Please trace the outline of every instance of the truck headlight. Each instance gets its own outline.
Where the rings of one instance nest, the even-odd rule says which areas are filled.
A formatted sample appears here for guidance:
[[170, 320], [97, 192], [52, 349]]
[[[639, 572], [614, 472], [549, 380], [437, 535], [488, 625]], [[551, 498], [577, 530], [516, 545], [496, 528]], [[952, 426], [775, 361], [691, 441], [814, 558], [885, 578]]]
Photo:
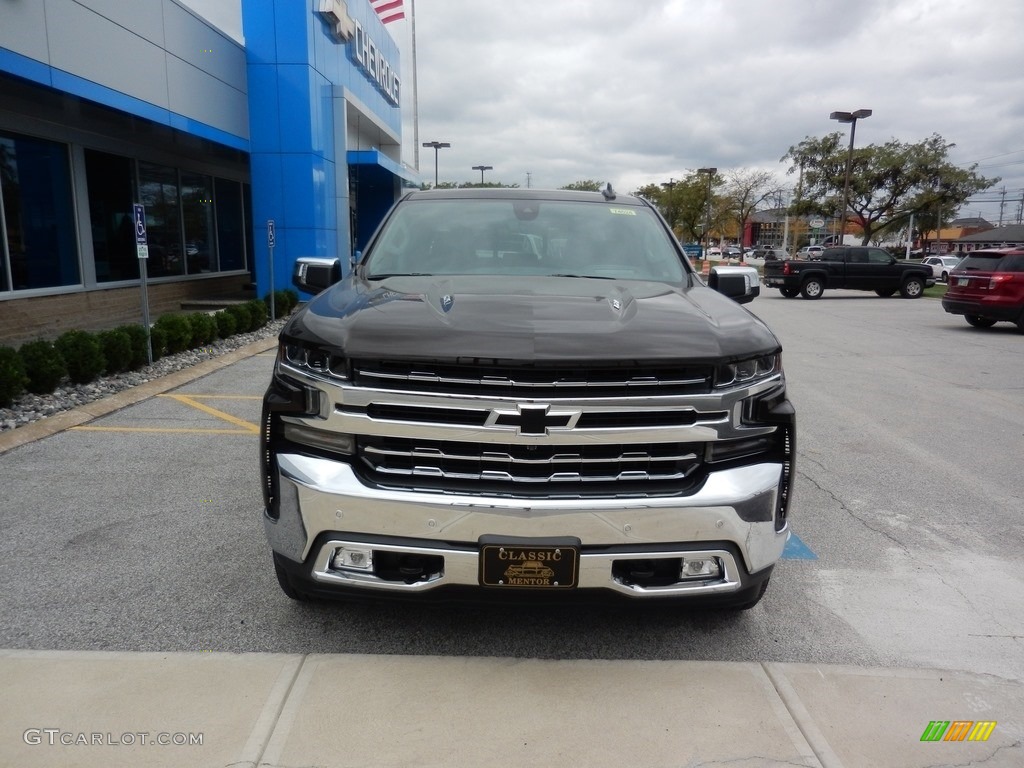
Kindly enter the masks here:
[[715, 387], [726, 387], [746, 385], [771, 378], [782, 371], [781, 354], [775, 353], [773, 354], [760, 356], [717, 366], [715, 372]]
[[284, 364], [303, 372], [315, 375], [343, 379], [349, 379], [347, 360], [344, 355], [322, 349], [306, 347], [290, 341], [282, 341], [279, 345], [277, 364]]

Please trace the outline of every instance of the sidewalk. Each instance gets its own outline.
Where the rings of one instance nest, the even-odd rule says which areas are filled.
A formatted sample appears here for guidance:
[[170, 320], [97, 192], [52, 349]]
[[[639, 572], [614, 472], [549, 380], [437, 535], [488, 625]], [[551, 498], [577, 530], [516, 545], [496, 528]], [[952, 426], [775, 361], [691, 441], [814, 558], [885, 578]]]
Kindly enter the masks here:
[[[928, 669], [868, 669], [836, 665], [755, 662], [551, 660], [439, 656], [77, 652], [0, 650], [0, 768], [196, 766], [270, 767], [449, 768], [632, 768], [821, 766], [825, 767], [1024, 766], [1024, 684], [992, 676]], [[72, 411], [0, 435], [0, 453], [164, 392], [274, 346], [272, 338]], [[932, 722], [951, 723], [945, 732], [963, 740], [921, 741]], [[979, 722], [995, 723], [985, 741], [967, 738]]]
[[[480, 658], [341, 655], [0, 651], [0, 676], [7, 694], [0, 703], [0, 765], [24, 768], [72, 765], [87, 768], [170, 766], [300, 766], [385, 767], [583, 766], [594, 768], [731, 765], [753, 768], [795, 766], [908, 768], [943, 765], [1024, 766], [1021, 725], [1024, 691], [1021, 685], [985, 676], [930, 670], [867, 670], [842, 666], [674, 661], [557, 661]], [[933, 720], [996, 721], [988, 741], [920, 741]]]

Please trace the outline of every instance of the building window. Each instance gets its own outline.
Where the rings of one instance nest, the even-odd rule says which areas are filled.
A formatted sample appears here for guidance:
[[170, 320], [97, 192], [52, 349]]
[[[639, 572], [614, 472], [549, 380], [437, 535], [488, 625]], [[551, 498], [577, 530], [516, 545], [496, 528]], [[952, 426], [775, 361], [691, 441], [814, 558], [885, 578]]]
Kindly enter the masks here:
[[148, 276], [155, 277], [184, 275], [185, 263], [182, 258], [183, 250], [180, 209], [181, 209], [176, 169], [139, 161], [139, 194], [141, 203], [145, 206], [149, 252], [147, 267]]
[[4, 223], [3, 232], [6, 261], [0, 288], [19, 290], [78, 285], [81, 279], [74, 224], [68, 150], [66, 145], [11, 133], [0, 132], [0, 221]]
[[183, 217], [185, 237], [186, 268], [188, 275], [218, 271], [214, 219], [213, 182], [211, 177], [192, 173], [182, 172], [181, 177], [181, 206]]
[[134, 165], [132, 159], [87, 149], [85, 156], [91, 230], [97, 282], [107, 282], [139, 279], [139, 267], [133, 226], [134, 178]]
[[243, 213], [242, 186], [240, 182], [217, 178], [215, 182], [217, 237], [220, 270], [224, 271], [241, 270], [246, 268], [245, 248], [246, 242], [246, 233]]

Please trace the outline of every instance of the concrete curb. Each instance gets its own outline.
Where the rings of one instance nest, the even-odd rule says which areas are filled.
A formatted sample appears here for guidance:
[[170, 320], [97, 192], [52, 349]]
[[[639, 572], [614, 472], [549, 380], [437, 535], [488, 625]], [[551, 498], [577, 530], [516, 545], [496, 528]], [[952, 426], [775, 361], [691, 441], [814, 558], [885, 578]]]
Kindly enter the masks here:
[[214, 358], [75, 408], [0, 434], [0, 454], [21, 446], [86, 423], [188, 383], [241, 360], [274, 348], [277, 344], [277, 335], [249, 344]]
[[[660, 768], [727, 764], [751, 767], [862, 768], [981, 764], [1009, 768], [1024, 765], [1024, 685], [987, 675], [929, 669], [867, 669], [838, 665], [707, 661], [587, 660], [270, 653], [188, 653], [0, 650], [0, 677], [10, 695], [0, 698], [0, 764], [43, 768], [73, 764], [82, 768], [132, 766], [343, 766], [468, 768], [511, 765], [555, 765], [613, 768], [634, 764]], [[957, 721], [958, 734], [977, 724], [991, 724], [985, 739], [922, 740], [934, 721]], [[151, 743], [160, 734], [202, 734], [201, 743]]]

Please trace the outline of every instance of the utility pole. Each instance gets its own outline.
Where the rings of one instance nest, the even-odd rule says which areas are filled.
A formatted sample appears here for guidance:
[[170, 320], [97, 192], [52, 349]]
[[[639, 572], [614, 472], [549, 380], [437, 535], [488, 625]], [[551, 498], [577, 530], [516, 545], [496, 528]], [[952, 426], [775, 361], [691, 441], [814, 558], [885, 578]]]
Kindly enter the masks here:
[[526, 175], [527, 187], [529, 189], [531, 185], [531, 173], [526, 171]]
[[1000, 192], [1001, 197], [1000, 206], [1000, 211], [998, 225], [1000, 228], [1003, 224], [1003, 218], [1005, 205], [1006, 191], [1005, 185]]

